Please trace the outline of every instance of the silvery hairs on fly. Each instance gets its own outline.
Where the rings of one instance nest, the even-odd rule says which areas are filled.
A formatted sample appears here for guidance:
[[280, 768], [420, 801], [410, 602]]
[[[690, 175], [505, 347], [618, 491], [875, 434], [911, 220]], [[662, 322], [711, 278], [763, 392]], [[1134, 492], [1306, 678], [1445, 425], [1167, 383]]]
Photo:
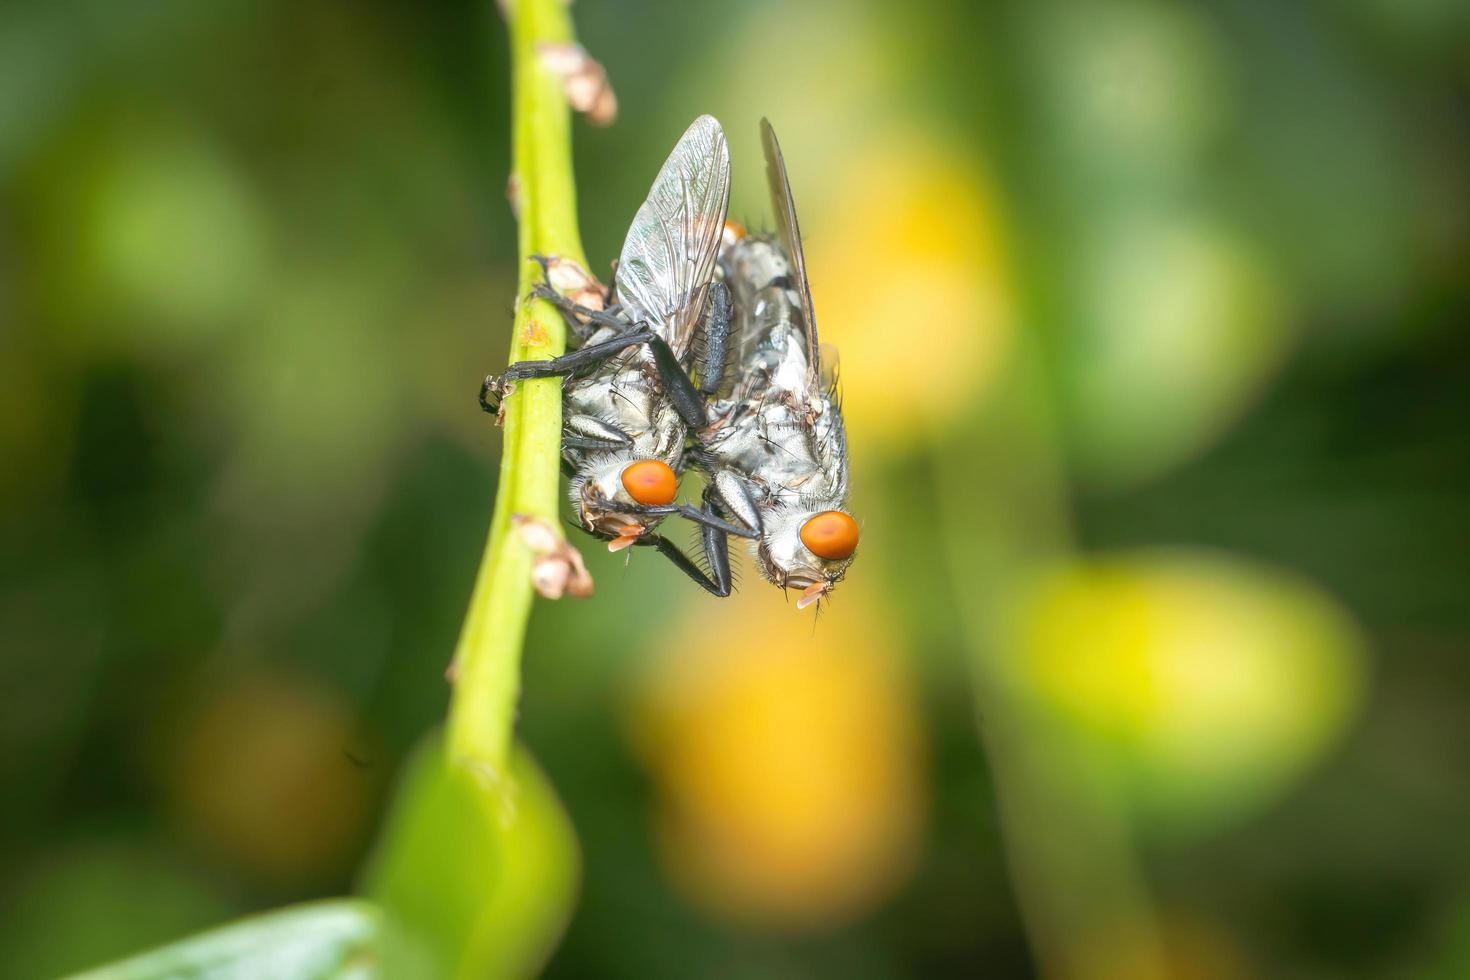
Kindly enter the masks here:
[[[835, 352], [820, 346], [795, 208], [783, 156], [769, 121], [761, 123], [770, 192], [777, 220], [777, 236], [750, 235], [728, 224], [718, 260], [719, 285], [728, 288], [733, 307], [729, 338], [712, 337], [709, 347], [727, 345], [725, 378], [708, 407], [708, 421], [693, 430], [695, 462], [709, 477], [704, 506], [755, 531], [751, 554], [763, 575], [780, 588], [801, 590], [798, 609], [820, 600], [842, 579], [853, 561], [860, 529], [847, 509], [849, 482], [847, 443], [838, 391]], [[700, 531], [710, 567], [728, 577], [727, 538], [716, 528], [705, 526]]]

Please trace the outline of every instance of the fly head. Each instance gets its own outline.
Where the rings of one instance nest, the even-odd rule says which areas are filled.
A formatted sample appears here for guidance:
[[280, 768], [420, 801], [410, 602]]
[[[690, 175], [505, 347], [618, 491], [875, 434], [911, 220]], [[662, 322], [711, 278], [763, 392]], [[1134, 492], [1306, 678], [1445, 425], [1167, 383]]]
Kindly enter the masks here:
[[816, 602], [829, 593], [845, 575], [854, 558], [859, 538], [859, 529], [855, 519], [834, 500], [829, 507], [789, 506], [763, 516], [763, 534], [756, 548], [756, 562], [767, 579], [782, 589], [798, 589], [802, 593], [796, 603], [799, 609]]
[[678, 493], [678, 473], [663, 459], [635, 457], [632, 453], [608, 452], [590, 457], [579, 466], [571, 484], [571, 495], [582, 525], [586, 530], [609, 541], [609, 550], [618, 551], [635, 543], [638, 538], [656, 529], [666, 513], [645, 513], [646, 508], [661, 507], [674, 503]]

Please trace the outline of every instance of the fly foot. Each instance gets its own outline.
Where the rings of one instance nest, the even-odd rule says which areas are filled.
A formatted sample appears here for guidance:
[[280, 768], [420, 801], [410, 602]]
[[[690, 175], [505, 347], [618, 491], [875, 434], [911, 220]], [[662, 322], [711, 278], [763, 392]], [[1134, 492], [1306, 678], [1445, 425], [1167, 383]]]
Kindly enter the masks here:
[[480, 391], [480, 406], [484, 412], [495, 415], [497, 427], [504, 424], [505, 398], [514, 391], [514, 384], [503, 376], [499, 377], [491, 375], [485, 378]]

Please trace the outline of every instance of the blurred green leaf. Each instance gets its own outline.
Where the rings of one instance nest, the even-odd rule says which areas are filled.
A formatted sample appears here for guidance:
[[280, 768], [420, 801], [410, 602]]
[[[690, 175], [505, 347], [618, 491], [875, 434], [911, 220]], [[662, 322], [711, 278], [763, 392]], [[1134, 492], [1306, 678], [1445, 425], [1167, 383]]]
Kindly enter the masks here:
[[1239, 417], [1280, 363], [1293, 335], [1286, 300], [1254, 242], [1207, 212], [1134, 203], [1114, 220], [1094, 220], [1081, 252], [1078, 283], [1081, 309], [1074, 325], [1075, 339], [1063, 369], [1069, 393], [1070, 426], [1081, 471], [1091, 480], [1114, 486], [1153, 477], [1208, 445]]
[[72, 980], [152, 980], [156, 978], [198, 977], [213, 980], [266, 977], [282, 980], [330, 978], [364, 978], [373, 975], [374, 945], [378, 914], [370, 904], [355, 900], [332, 900], [298, 906], [253, 917], [120, 962], [76, 975]]
[[243, 316], [251, 320], [269, 282], [273, 246], [268, 201], [224, 140], [156, 108], [129, 111], [103, 102], [61, 128], [23, 172], [17, 186], [24, 200], [18, 212], [34, 258], [35, 278], [64, 342], [81, 351], [177, 355], [228, 331]]
[[574, 832], [549, 783], [524, 751], [515, 751], [505, 780], [492, 784], [464, 766], [447, 765], [442, 739], [437, 735], [428, 740], [410, 764], [378, 850], [368, 869], [365, 891], [384, 906], [382, 976], [395, 978], [516, 977], [534, 974], [555, 945], [569, 917], [574, 902], [580, 863]]
[[[56, 977], [112, 961], [195, 934], [241, 917], [252, 910], [228, 890], [219, 887], [201, 869], [187, 867], [157, 843], [113, 837], [102, 840], [80, 839], [66, 846], [42, 850], [24, 870], [17, 868], [0, 908], [0, 977]], [[29, 799], [8, 806], [6, 816], [15, 816], [38, 801]], [[0, 709], [8, 718], [22, 713], [16, 705], [22, 698], [13, 698]], [[58, 711], [66, 707], [65, 699], [46, 701]], [[84, 684], [96, 675], [79, 669]], [[21, 658], [21, 668], [35, 663], [32, 657]], [[28, 681], [34, 686], [39, 669], [33, 669]], [[7, 786], [35, 785], [16, 781]]]

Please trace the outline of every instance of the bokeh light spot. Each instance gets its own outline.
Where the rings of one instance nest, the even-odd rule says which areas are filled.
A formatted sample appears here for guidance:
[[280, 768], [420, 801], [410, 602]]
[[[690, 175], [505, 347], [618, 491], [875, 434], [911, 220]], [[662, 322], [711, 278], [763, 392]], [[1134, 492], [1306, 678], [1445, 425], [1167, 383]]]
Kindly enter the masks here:
[[874, 906], [907, 876], [916, 848], [924, 800], [913, 699], [880, 623], [857, 612], [876, 607], [848, 593], [842, 614], [827, 617], [813, 637], [810, 623], [764, 594], [749, 600], [733, 600], [672, 635], [677, 639], [658, 656], [637, 701], [633, 733], [659, 784], [659, 839], [672, 878], [695, 900], [718, 915], [764, 928], [799, 929], [848, 920]]
[[1160, 552], [1075, 563], [1041, 581], [1023, 607], [1019, 670], [1027, 687], [1052, 716], [1111, 755], [1141, 810], [1184, 828], [1213, 825], [1246, 813], [1277, 795], [1324, 753], [1352, 718], [1360, 698], [1363, 665], [1357, 628], [1337, 604], [1305, 580], [1223, 557], [1185, 552]]
[[248, 876], [267, 881], [294, 883], [341, 871], [361, 847], [377, 781], [369, 759], [358, 758], [364, 740], [346, 704], [331, 690], [284, 675], [254, 672], [204, 689], [195, 710], [176, 734], [178, 750], [168, 777], [173, 809], [182, 829]]

